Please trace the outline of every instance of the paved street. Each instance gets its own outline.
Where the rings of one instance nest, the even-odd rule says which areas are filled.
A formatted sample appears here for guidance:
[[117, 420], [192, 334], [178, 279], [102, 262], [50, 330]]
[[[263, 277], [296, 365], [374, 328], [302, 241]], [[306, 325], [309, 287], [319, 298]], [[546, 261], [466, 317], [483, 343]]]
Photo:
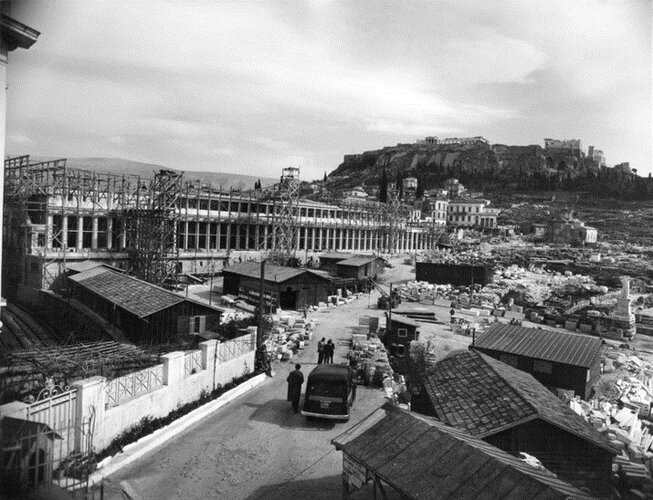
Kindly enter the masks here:
[[[301, 363], [306, 377], [317, 361], [316, 342], [322, 337], [332, 338], [337, 345], [335, 363], [343, 361], [351, 335], [349, 326], [358, 325], [358, 316], [379, 313], [376, 309], [368, 310], [368, 297], [364, 297], [334, 311], [311, 313], [318, 323], [314, 337], [307, 349], [290, 363], [275, 363], [276, 375], [257, 388], [224, 407], [207, 419], [171, 441], [167, 446], [109, 477], [109, 498], [121, 498], [118, 486], [123, 480], [140, 498], [161, 500], [171, 498], [198, 499], [216, 498], [235, 499], [330, 499], [339, 497], [341, 489], [342, 455], [330, 444], [330, 440], [378, 407], [384, 401], [381, 389], [359, 388], [351, 419], [347, 424], [324, 421], [307, 421], [305, 417], [293, 413], [286, 399], [286, 377], [295, 362]], [[371, 303], [376, 304], [376, 291], [371, 298]]]

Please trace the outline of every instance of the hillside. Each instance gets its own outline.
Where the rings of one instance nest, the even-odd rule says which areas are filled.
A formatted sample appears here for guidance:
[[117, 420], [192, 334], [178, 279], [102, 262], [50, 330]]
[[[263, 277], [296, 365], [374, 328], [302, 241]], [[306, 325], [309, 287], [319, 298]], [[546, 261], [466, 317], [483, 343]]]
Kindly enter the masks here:
[[[118, 158], [67, 158], [67, 167], [114, 174], [127, 174], [145, 177], [153, 177], [155, 172], [162, 169], [176, 170], [160, 165], [139, 162]], [[225, 189], [232, 188], [240, 188], [251, 189], [259, 177], [239, 174], [216, 172], [185, 171], [184, 179], [188, 181], [200, 181], [201, 183], [217, 187], [221, 186]], [[260, 179], [263, 186], [274, 184], [278, 179], [262, 177]], [[55, 158], [31, 157], [31, 162], [45, 161]]]
[[511, 192], [565, 190], [587, 192], [600, 198], [619, 197], [642, 199], [653, 195], [653, 183], [620, 168], [598, 168], [585, 154], [558, 150], [546, 150], [539, 145], [517, 146], [478, 143], [469, 145], [449, 144], [402, 144], [359, 154], [345, 155], [343, 163], [329, 175], [329, 185], [336, 189], [350, 188], [361, 184], [378, 185], [384, 169], [391, 180], [397, 177], [416, 177], [425, 190], [440, 186], [445, 179], [455, 177], [472, 190]]

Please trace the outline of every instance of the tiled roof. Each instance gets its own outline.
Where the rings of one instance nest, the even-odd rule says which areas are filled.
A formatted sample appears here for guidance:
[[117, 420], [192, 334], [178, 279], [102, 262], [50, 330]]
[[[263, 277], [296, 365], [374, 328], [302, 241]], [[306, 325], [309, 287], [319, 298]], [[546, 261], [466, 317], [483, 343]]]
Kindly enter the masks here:
[[588, 368], [601, 349], [602, 341], [597, 337], [572, 333], [560, 332], [544, 329], [537, 329], [505, 324], [497, 322], [476, 338], [475, 345], [478, 349], [486, 349], [576, 366]]
[[462, 431], [455, 429], [435, 420], [405, 411], [387, 403], [332, 441], [336, 448], [377, 475], [407, 498], [416, 499], [436, 498], [441, 499], [469, 499], [486, 498], [520, 500], [525, 498], [570, 499], [586, 499], [593, 498], [556, 477], [548, 471], [537, 469], [509, 454]]
[[71, 281], [115, 304], [119, 307], [141, 318], [145, 317], [184, 301], [184, 298], [172, 292], [130, 276], [104, 267], [96, 267], [69, 277]]
[[[268, 264], [266, 262], [264, 276], [265, 281], [279, 283], [285, 282], [290, 279], [305, 273], [309, 273], [328, 281], [328, 280], [323, 274], [317, 273], [307, 269], [286, 267]], [[260, 273], [261, 266], [260, 262], [248, 261], [249, 262], [238, 263], [224, 269], [222, 273], [230, 273], [260, 279], [261, 271]]]
[[615, 452], [608, 440], [529, 374], [518, 370], [488, 356], [472, 350], [456, 354], [438, 362], [423, 380], [425, 390], [438, 418], [447, 424], [465, 430], [475, 436], [482, 438], [535, 419], [540, 419], [609, 451]]
[[338, 266], [347, 266], [358, 267], [372, 262], [378, 259], [384, 260], [381, 257], [373, 255], [357, 255], [337, 263]]

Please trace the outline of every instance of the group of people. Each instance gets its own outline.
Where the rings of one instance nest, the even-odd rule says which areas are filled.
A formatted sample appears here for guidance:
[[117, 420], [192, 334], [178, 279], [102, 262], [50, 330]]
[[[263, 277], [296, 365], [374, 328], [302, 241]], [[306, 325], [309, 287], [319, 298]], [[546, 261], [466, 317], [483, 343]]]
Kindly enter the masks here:
[[327, 342], [324, 337], [317, 343], [318, 357], [318, 364], [326, 364], [333, 363], [333, 358], [335, 350], [335, 345], [330, 338]]

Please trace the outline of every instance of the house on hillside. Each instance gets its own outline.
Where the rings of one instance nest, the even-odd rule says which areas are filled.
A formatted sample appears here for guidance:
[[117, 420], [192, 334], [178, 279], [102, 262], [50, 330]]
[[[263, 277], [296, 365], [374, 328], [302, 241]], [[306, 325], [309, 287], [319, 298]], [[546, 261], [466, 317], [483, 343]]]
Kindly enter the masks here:
[[575, 486], [588, 488], [597, 496], [609, 492], [612, 473], [612, 461], [617, 452], [606, 437], [573, 411], [567, 405], [531, 376], [493, 358], [472, 350], [455, 354], [436, 363], [431, 371], [420, 379], [419, 395], [412, 396], [411, 405], [413, 410], [436, 418], [445, 424], [468, 432], [473, 436], [514, 455], [524, 452], [537, 457], [547, 469]]
[[600, 375], [600, 366], [602, 343], [601, 338], [580, 334], [554, 331], [538, 328], [530, 328], [504, 324], [497, 321], [476, 338], [472, 348], [525, 372], [529, 373], [545, 386], [554, 389], [572, 390], [583, 399], [589, 399], [591, 389]]
[[[293, 268], [266, 264], [264, 273], [263, 286], [263, 292], [272, 307], [295, 310], [311, 305], [316, 305], [320, 302], [326, 302], [333, 289], [332, 280], [324, 273], [302, 268]], [[261, 284], [261, 263], [252, 261], [242, 263], [223, 269], [224, 281], [223, 289], [225, 294], [252, 296], [258, 297]]]
[[460, 430], [433, 419], [403, 410], [391, 404], [387, 403], [331, 441], [336, 449], [343, 452], [343, 498], [348, 498], [355, 490], [362, 490], [357, 498], [377, 498], [377, 490], [381, 491], [382, 498], [436, 498], [446, 500], [489, 498], [509, 500], [536, 499], [589, 499], [594, 498], [547, 471], [533, 467], [520, 459]]
[[145, 282], [104, 265], [95, 266], [67, 277], [72, 297], [123, 331], [129, 339], [136, 343], [167, 343], [188, 335], [204, 335], [214, 330], [218, 324], [222, 310], [182, 296], [152, 284]]

